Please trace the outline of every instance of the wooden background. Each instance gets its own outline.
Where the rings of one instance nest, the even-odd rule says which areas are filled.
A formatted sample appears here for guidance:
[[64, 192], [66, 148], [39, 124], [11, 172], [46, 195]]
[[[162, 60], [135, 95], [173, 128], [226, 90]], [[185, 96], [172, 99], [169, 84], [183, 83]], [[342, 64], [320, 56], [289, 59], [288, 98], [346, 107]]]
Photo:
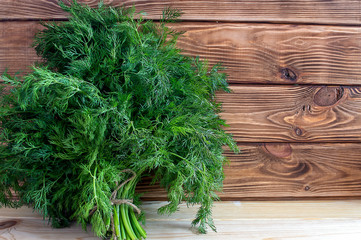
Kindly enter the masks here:
[[[320, 198], [361, 198], [361, 0], [306, 0], [302, 1], [286, 0], [275, 1], [209, 0], [158, 1], [154, 0], [104, 0], [106, 4], [117, 6], [134, 4], [137, 10], [144, 10], [150, 19], [159, 19], [162, 9], [167, 6], [183, 9], [182, 23], [172, 25], [175, 29], [188, 31], [180, 38], [179, 45], [187, 55], [197, 55], [209, 59], [210, 63], [222, 62], [226, 66], [232, 94], [218, 94], [219, 101], [223, 102], [223, 116], [230, 125], [228, 129], [238, 142], [243, 154], [237, 155], [226, 152], [231, 162], [225, 171], [226, 177], [222, 200]], [[55, 0], [0, 0], [0, 73], [7, 69], [10, 74], [20, 70], [29, 71], [28, 66], [39, 59], [31, 47], [33, 35], [41, 28], [39, 21], [46, 20], [66, 21], [66, 14], [59, 9]], [[140, 187], [140, 191], [151, 190], [144, 198], [150, 200], [165, 199], [165, 192], [155, 186], [151, 188]], [[84, 1], [94, 7], [97, 1]]]

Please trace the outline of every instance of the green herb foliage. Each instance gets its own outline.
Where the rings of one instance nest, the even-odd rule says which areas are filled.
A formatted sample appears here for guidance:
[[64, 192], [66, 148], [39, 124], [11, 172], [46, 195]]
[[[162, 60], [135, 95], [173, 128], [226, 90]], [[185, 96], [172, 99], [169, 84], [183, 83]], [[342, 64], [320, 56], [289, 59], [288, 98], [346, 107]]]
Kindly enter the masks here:
[[[130, 169], [137, 174], [136, 178], [124, 186], [118, 193], [118, 199], [132, 199], [139, 205], [139, 197], [135, 193], [135, 188], [141, 177], [150, 173], [154, 174], [154, 182], [159, 181], [168, 193], [169, 203], [159, 209], [159, 213], [168, 214], [175, 212], [182, 201], [186, 201], [189, 205], [201, 204], [193, 224], [199, 226], [199, 231], [204, 233], [207, 225], [215, 230], [211, 215], [212, 202], [218, 198], [215, 192], [222, 190], [223, 168], [226, 159], [223, 155], [222, 146], [227, 145], [237, 153], [237, 148], [231, 137], [222, 128], [226, 123], [218, 115], [221, 105], [215, 102], [214, 94], [218, 90], [228, 91], [226, 77], [219, 65], [209, 68], [206, 62], [182, 55], [180, 50], [175, 45], [180, 34], [167, 27], [166, 23], [173, 21], [180, 15], [180, 11], [169, 9], [164, 10], [162, 19], [158, 24], [135, 15], [135, 8], [112, 8], [101, 4], [95, 9], [73, 2], [70, 7], [61, 3], [62, 8], [70, 14], [69, 21], [60, 23], [44, 23], [45, 29], [37, 34], [34, 45], [38, 55], [43, 57], [45, 64], [33, 68], [33, 72], [20, 79], [4, 75], [3, 80], [13, 89], [7, 94], [3, 91], [0, 104], [1, 137], [0, 154], [0, 206], [17, 207], [30, 204], [50, 220], [55, 227], [67, 226], [72, 220], [77, 220], [85, 228], [88, 223], [92, 223], [92, 230], [99, 236], [105, 238], [111, 234], [110, 217], [114, 216], [115, 223], [122, 220], [122, 216], [133, 224], [134, 236], [127, 235], [134, 239], [145, 237], [136, 225], [142, 216], [136, 217], [128, 205], [112, 206], [110, 199], [112, 193], [119, 183], [123, 182], [131, 176], [121, 170]], [[117, 234], [126, 233], [125, 225], [118, 225]], [[20, 197], [14, 201], [11, 188]]]

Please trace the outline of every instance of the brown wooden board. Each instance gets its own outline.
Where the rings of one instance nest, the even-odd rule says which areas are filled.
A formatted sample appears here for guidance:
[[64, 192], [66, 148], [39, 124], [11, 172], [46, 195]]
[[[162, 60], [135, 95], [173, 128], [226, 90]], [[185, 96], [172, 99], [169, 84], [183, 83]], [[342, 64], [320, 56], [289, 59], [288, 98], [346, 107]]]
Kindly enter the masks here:
[[300, 84], [361, 84], [361, 28], [320, 26], [260, 24], [226, 24], [204, 23], [184, 23], [177, 26], [181, 30], [187, 31], [178, 44], [187, 54], [200, 56], [208, 59], [211, 64], [223, 62], [232, 83], [255, 83]]
[[[224, 103], [224, 111], [222, 115], [231, 126], [228, 130], [232, 133], [238, 141], [247, 142], [282, 142], [286, 141], [307, 142], [311, 141], [318, 142], [361, 141], [361, 101], [360, 88], [356, 86], [352, 87], [335, 87], [275, 85], [244, 85], [242, 86], [232, 86], [233, 94], [218, 94], [218, 100]], [[34, 61], [39, 59], [31, 47], [31, 39], [34, 34], [41, 26], [36, 22], [0, 22], [0, 72], [4, 71], [7, 66], [10, 73], [21, 70], [29, 70], [28, 66]], [[210, 46], [214, 45], [211, 40], [216, 38], [211, 35], [204, 40], [197, 33], [198, 24], [188, 25], [189, 30], [192, 26], [197, 26], [185, 35], [180, 43], [188, 54], [196, 55], [204, 51], [204, 56], [210, 59], [222, 61], [227, 65], [233, 65], [228, 61], [234, 61], [233, 56], [227, 55], [226, 46], [207, 49], [202, 49], [203, 43], [197, 45], [197, 41], [204, 41]], [[247, 74], [246, 68], [255, 76], [263, 75], [251, 69], [255, 65], [249, 64], [249, 59], [241, 62], [234, 67]], [[322, 75], [322, 71], [310, 71], [320, 63], [316, 61], [303, 75], [312, 75], [316, 78]], [[299, 82], [302, 80], [296, 81], [285, 80], [285, 75], [279, 74], [275, 81]], [[353, 79], [341, 80], [336, 77], [338, 83], [351, 84]], [[361, 71], [361, 58], [359, 63], [354, 60], [355, 70]], [[277, 74], [269, 71], [266, 79], [270, 79]], [[351, 74], [340, 67], [338, 68], [345, 76]], [[215, 34], [222, 35], [222, 31], [216, 27]], [[326, 53], [322, 62], [327, 62], [329, 57]], [[300, 52], [296, 58], [305, 61]], [[269, 63], [268, 58], [264, 56], [263, 64]], [[355, 78], [359, 77], [360, 73], [354, 72]], [[330, 78], [324, 78], [319, 83], [323, 83]], [[310, 57], [309, 64], [313, 64], [313, 57]], [[239, 52], [247, 51], [240, 47]], [[249, 67], [242, 68], [242, 63]], [[292, 77], [289, 72], [286, 76]], [[223, 39], [219, 41], [228, 43]], [[232, 24], [238, 26], [244, 24]], [[250, 57], [256, 54], [250, 53]], [[182, 28], [187, 27], [182, 24]], [[234, 39], [239, 39], [236, 35]], [[275, 55], [280, 55], [281, 51]], [[254, 83], [259, 83], [254, 79]], [[234, 80], [230, 82], [238, 82]]]
[[[187, 31], [179, 40], [178, 46], [183, 49], [185, 54], [194, 56], [198, 55], [209, 60], [211, 65], [221, 61], [225, 67], [231, 83], [264, 83], [287, 84], [330, 84], [361, 85], [361, 29], [352, 27], [310, 26], [279, 25], [269, 24], [233, 24], [227, 23], [223, 24], [209, 23], [182, 23], [173, 26], [176, 30]], [[42, 28], [36, 20], [30, 22], [0, 22], [0, 72], [4, 71], [7, 66], [10, 74], [20, 70], [30, 71], [27, 66], [39, 59], [31, 47], [33, 35]]]
[[31, 47], [35, 33], [41, 29], [41, 25], [37, 22], [27, 22], [19, 21], [17, 22], [0, 22], [0, 77], [6, 69], [9, 74], [13, 74], [17, 72], [22, 71], [23, 73], [30, 72], [31, 68], [29, 67], [35, 62], [41, 59], [36, 55], [35, 50]]
[[[360, 0], [335, 0], [331, 1], [317, 0], [305, 0], [301, 1], [287, 0], [270, 1], [266, 0], [260, 0], [256, 1], [250, 0], [186, 0], [182, 1], [174, 0], [169, 1], [153, 0], [143, 1], [145, 0], [104, 0], [105, 3], [115, 6], [119, 6], [123, 5], [130, 6], [134, 5], [138, 11], [144, 11], [148, 13], [148, 18], [155, 19], [159, 19], [162, 11], [165, 7], [169, 6], [180, 9], [185, 13], [181, 18], [185, 20], [208, 21], [257, 22], [298, 23], [321, 24], [360, 25]], [[14, 20], [29, 19], [65, 19], [67, 15], [61, 10], [57, 4], [57, 0], [0, 0], [0, 19], [5, 20], [10, 19]], [[80, 0], [94, 7], [99, 1], [92, 0]]]
[[220, 116], [225, 119], [230, 126], [225, 129], [234, 135], [235, 140], [242, 142], [354, 142], [361, 142], [361, 87], [323, 86], [246, 85], [231, 86], [232, 93], [218, 93], [217, 100], [223, 103], [223, 111]]
[[[352, 143], [342, 144], [315, 144], [285, 143], [266, 143], [262, 144], [239, 144], [242, 154], [234, 154], [226, 151], [226, 155], [230, 161], [230, 165], [225, 167], [225, 172], [224, 191], [220, 195], [222, 200], [267, 199], [273, 198], [277, 199], [298, 198], [341, 198], [348, 197], [361, 198], [361, 143], [357, 144]], [[148, 186], [149, 179], [145, 179], [143, 184], [137, 188], [139, 192], [147, 192], [143, 197], [144, 200], [166, 199], [166, 192], [158, 186]]]

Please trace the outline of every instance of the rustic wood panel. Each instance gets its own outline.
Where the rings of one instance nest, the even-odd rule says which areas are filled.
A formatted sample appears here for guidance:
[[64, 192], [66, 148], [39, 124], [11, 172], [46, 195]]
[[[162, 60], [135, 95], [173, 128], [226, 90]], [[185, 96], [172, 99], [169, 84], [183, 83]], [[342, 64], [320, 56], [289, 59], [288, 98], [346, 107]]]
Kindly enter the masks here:
[[[179, 211], [169, 216], [159, 215], [156, 212], [158, 208], [167, 203], [163, 202], [145, 202], [142, 208], [146, 217], [146, 229], [149, 239], [181, 239], [188, 240], [195, 239], [199, 240], [220, 239], [224, 240], [243, 239], [251, 240], [268, 239], [285, 239], [316, 240], [325, 239], [329, 240], [350, 239], [361, 239], [361, 220], [359, 216], [361, 201], [309, 201], [255, 202], [216, 202], [213, 211], [213, 216], [218, 232], [210, 232], [206, 235], [198, 235], [190, 228], [190, 224], [199, 206], [188, 207], [182, 202]], [[55, 239], [74, 240], [97, 239], [90, 233], [83, 232], [80, 227], [74, 225], [70, 228], [60, 229], [53, 229], [37, 214], [27, 207], [19, 209], [0, 209], [0, 239], [9, 240], [50, 240]]]
[[361, 28], [352, 28], [320, 26], [284, 25], [258, 24], [225, 24], [203, 23], [182, 23], [176, 27], [187, 32], [179, 41], [179, 47], [184, 49], [186, 54], [197, 55], [210, 60], [208, 61], [213, 64], [221, 61], [227, 69], [231, 83], [250, 83], [305, 84], [361, 84]]
[[[275, 198], [279, 199], [296, 198], [343, 198], [348, 197], [361, 198], [361, 144], [315, 144], [285, 143], [267, 143], [263, 144], [239, 144], [242, 154], [236, 155], [226, 151], [226, 155], [230, 161], [230, 165], [225, 168], [225, 174], [224, 189], [220, 196], [222, 200], [269, 199]], [[145, 184], [150, 179], [146, 179], [143, 184], [136, 189], [140, 192], [147, 192], [143, 197], [144, 200], [166, 199], [166, 192], [157, 185], [151, 186]]]
[[323, 86], [295, 86], [291, 85], [287, 86], [279, 85], [240, 85], [231, 87], [232, 93], [218, 93], [217, 100], [223, 103], [221, 117], [225, 119], [230, 126], [225, 129], [234, 135], [235, 140], [242, 142], [326, 142], [361, 141], [361, 87]]
[[23, 22], [20, 21], [16, 22], [0, 22], [0, 77], [4, 71], [7, 70], [9, 74], [13, 74], [17, 72], [21, 71], [25, 73], [30, 71], [30, 66], [36, 61], [41, 60], [37, 56], [34, 50], [31, 46], [33, 39], [35, 33], [41, 29], [39, 22]]
[[[174, 26], [175, 29], [188, 31], [180, 39], [178, 46], [184, 49], [184, 53], [188, 55], [198, 55], [209, 60], [211, 64], [222, 62], [226, 68], [231, 83], [255, 83], [298, 84], [336, 84], [361, 85], [361, 29], [350, 27], [310, 26], [277, 25], [269, 24], [241, 24], [191, 23], [182, 23]], [[20, 70], [28, 70], [28, 66], [38, 59], [34, 51], [30, 46], [34, 35], [41, 27], [38, 22], [0, 22], [0, 73], [8, 66], [10, 74]]]
[[[285, 0], [286, 1], [278, 0], [273, 1], [261, 0], [256, 1], [244, 0], [209, 0], [205, 1], [201, 0], [186, 0], [182, 1], [172, 0], [165, 1], [155, 0], [128, 0], [124, 1], [120, 0], [104, 0], [105, 3], [115, 6], [119, 6], [123, 5], [130, 6], [134, 5], [138, 11], [144, 11], [148, 13], [148, 18], [155, 19], [159, 19], [162, 11], [165, 7], [170, 6], [183, 10], [184, 14], [181, 18], [185, 20], [218, 21], [266, 22], [270, 22], [285, 23], [283, 22], [296, 23], [327, 24], [338, 24], [349, 25], [360, 24], [360, 17], [361, 13], [359, 0], [335, 0], [331, 1], [317, 0], [305, 0], [301, 1]], [[0, 0], [0, 19], [17, 19], [62, 19], [66, 18], [66, 14], [58, 7], [57, 0]], [[96, 6], [99, 1], [93, 0], [80, 0], [91, 6]]]

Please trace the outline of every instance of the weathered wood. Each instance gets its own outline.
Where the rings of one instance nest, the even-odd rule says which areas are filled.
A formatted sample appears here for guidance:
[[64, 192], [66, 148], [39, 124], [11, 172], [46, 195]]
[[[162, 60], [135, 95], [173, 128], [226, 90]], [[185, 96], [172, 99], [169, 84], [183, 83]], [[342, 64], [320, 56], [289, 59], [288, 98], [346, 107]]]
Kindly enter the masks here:
[[[360, 24], [360, 17], [361, 13], [359, 0], [335, 0], [331, 1], [317, 0], [294, 1], [288, 0], [269, 1], [265, 0], [254, 1], [246, 0], [237, 1], [233, 0], [209, 0], [205, 1], [199, 0], [186, 0], [182, 1], [172, 0], [165, 1], [155, 0], [150, 0], [146, 1], [140, 0], [105, 0], [104, 2], [113, 6], [130, 6], [134, 5], [138, 11], [144, 11], [148, 13], [148, 18], [155, 19], [159, 19], [162, 11], [165, 7], [170, 6], [183, 10], [184, 14], [181, 18], [185, 20], [218, 21], [266, 22], [289, 23], [331, 24], [339, 24], [348, 25]], [[63, 19], [67, 16], [59, 7], [56, 0], [34, 0], [30, 1], [22, 0], [0, 0], [0, 19], [10, 19], [14, 20], [29, 19]], [[94, 0], [80, 0], [93, 7], [97, 6], [98, 1]]]
[[[222, 62], [227, 69], [230, 82], [235, 83], [319, 84], [336, 84], [361, 85], [361, 29], [350, 27], [301, 26], [262, 24], [227, 24], [205, 23], [182, 23], [174, 26], [175, 29], [188, 31], [180, 38], [178, 46], [182, 48], [187, 55], [198, 55], [209, 60], [211, 64]], [[29, 71], [27, 67], [39, 59], [31, 47], [32, 37], [41, 27], [38, 22], [0, 22], [0, 73], [8, 66], [10, 74], [20, 70]]]
[[[224, 102], [224, 111], [222, 115], [230, 125], [229, 131], [233, 133], [238, 141], [248, 142], [313, 141], [334, 141], [361, 141], [361, 115], [360, 110], [361, 106], [360, 87], [330, 88], [325, 88], [309, 86], [248, 85], [246, 86], [233, 86], [233, 94], [218, 94], [219, 101]], [[10, 73], [21, 70], [25, 70], [34, 61], [39, 59], [31, 47], [31, 37], [40, 27], [36, 22], [0, 22], [0, 72], [4, 71], [7, 66]], [[183, 39], [179, 44], [185, 47], [187, 53], [196, 55], [204, 49], [196, 45], [196, 39], [201, 39], [194, 29], [183, 38], [194, 39], [195, 43], [189, 40], [187, 45]], [[332, 83], [354, 83], [361, 82], [357, 79], [361, 74], [355, 71], [361, 71], [361, 60], [355, 64], [354, 80], [345, 78], [334, 78]], [[205, 51], [207, 58], [222, 61], [227, 65], [233, 65], [227, 61], [234, 61], [231, 56], [225, 55], [227, 59], [222, 59], [222, 49], [217, 54], [215, 50], [210, 51], [210, 55]], [[241, 61], [248, 66], [242, 68], [242, 62], [233, 68], [240, 69], [245, 73], [252, 74], [259, 77], [264, 74], [251, 69], [255, 64], [249, 64], [250, 59]], [[305, 69], [303, 74], [307, 76], [313, 76], [320, 79], [319, 83], [328, 82], [331, 78], [321, 78], [322, 71], [311, 71], [319, 62], [314, 62], [315, 66], [311, 66], [309, 70]], [[284, 78], [294, 78], [291, 72], [287, 72], [278, 75], [274, 81], [295, 82], [302, 82], [301, 80], [293, 81]], [[267, 77], [261, 78], [269, 80], [277, 74], [267, 70]], [[351, 72], [343, 71], [340, 65], [340, 71], [345, 73], [345, 77]], [[263, 63], [271, 62], [265, 57]], [[215, 33], [222, 35], [219, 29]], [[208, 45], [212, 45], [210, 36]], [[334, 92], [328, 97], [328, 91]], [[324, 55], [325, 63], [328, 57]], [[201, 49], [195, 53], [194, 49]], [[242, 74], [239, 79], [244, 79]], [[230, 68], [229, 74], [233, 74]], [[251, 81], [257, 82], [255, 78]], [[250, 53], [250, 57], [255, 55]]]
[[218, 93], [217, 100], [223, 103], [223, 111], [220, 115], [225, 119], [230, 126], [226, 129], [233, 134], [235, 139], [242, 142], [326, 142], [361, 141], [361, 87], [345, 87], [337, 86], [333, 87], [321, 86], [302, 86], [260, 85], [231, 86], [232, 93]]
[[[220, 239], [224, 240], [243, 239], [251, 240], [268, 239], [287, 239], [316, 240], [325, 239], [329, 240], [350, 239], [360, 239], [361, 237], [360, 201], [288, 201], [276, 202], [223, 202], [215, 203], [213, 210], [213, 218], [218, 231], [215, 233], [211, 231], [206, 235], [196, 235], [194, 230], [190, 228], [191, 221], [195, 216], [198, 206], [187, 208], [185, 204], [181, 204], [179, 211], [172, 215], [158, 215], [156, 212], [159, 207], [166, 204], [165, 202], [145, 202], [142, 208], [146, 217], [146, 230], [148, 235], [147, 239], [189, 239]], [[57, 239], [72, 240], [99, 239], [92, 237], [92, 233], [84, 233], [78, 225], [63, 229], [52, 229], [37, 213], [31, 213], [32, 209], [22, 208], [20, 209], [0, 209], [0, 238], [6, 240], [37, 240], [41, 239], [48, 240]], [[25, 215], [33, 215], [33, 217], [22, 217]]]
[[0, 22], [0, 77], [6, 69], [9, 74], [13, 74], [22, 71], [23, 73], [30, 72], [30, 67], [35, 61], [39, 61], [40, 59], [36, 54], [34, 49], [31, 47], [33, 40], [34, 34], [43, 27], [38, 22]]
[[226, 24], [204, 23], [181, 23], [176, 29], [187, 31], [179, 41], [178, 47], [183, 48], [186, 54], [193, 55], [198, 55], [209, 60], [211, 64], [222, 62], [227, 69], [231, 83], [255, 83], [300, 84], [361, 84], [361, 28], [351, 28], [323, 26], [283, 25], [259, 24]]
[[[263, 144], [239, 144], [242, 154], [237, 155], [227, 152], [226, 154], [230, 161], [230, 165], [225, 168], [225, 174], [224, 189], [220, 196], [222, 200], [266, 199], [278, 198], [276, 199], [299, 198], [343, 198], [348, 197], [361, 198], [361, 144], [333, 144], [267, 143]], [[147, 192], [143, 197], [144, 200], [155, 200], [166, 199], [166, 192], [158, 186], [150, 186], [146, 185], [147, 179], [145, 183], [136, 189], [140, 192]]]

